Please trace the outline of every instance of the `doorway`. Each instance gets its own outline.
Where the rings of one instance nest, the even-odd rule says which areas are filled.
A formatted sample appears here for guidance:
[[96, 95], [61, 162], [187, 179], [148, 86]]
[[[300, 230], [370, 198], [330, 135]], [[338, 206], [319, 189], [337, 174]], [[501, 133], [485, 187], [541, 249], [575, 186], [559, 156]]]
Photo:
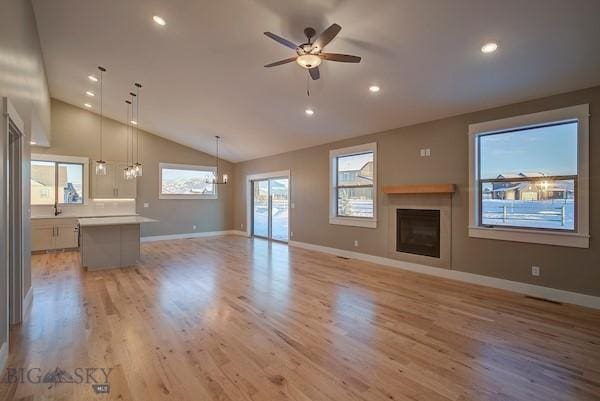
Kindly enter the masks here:
[[258, 177], [249, 180], [251, 198], [249, 233], [252, 236], [278, 241], [285, 242], [289, 242], [289, 212], [290, 182], [289, 175], [286, 176]]

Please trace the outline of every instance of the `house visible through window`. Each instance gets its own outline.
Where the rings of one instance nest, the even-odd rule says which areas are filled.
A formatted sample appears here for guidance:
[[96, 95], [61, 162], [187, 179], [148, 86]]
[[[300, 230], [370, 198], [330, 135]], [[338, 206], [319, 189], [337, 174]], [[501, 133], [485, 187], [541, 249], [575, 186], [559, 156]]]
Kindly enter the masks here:
[[480, 224], [484, 226], [508, 226], [541, 229], [574, 230], [577, 199], [575, 188], [578, 173], [577, 158], [577, 121], [569, 122], [483, 135], [478, 137], [479, 155], [479, 164]]
[[337, 216], [364, 217], [373, 217], [373, 152], [337, 157], [337, 184], [336, 188], [337, 196]]
[[31, 205], [52, 205], [56, 203], [63, 204], [82, 204], [84, 200], [83, 190], [84, 186], [84, 165], [80, 163], [73, 163], [56, 161], [38, 160], [31, 160], [31, 178], [30, 182], [31, 194]]
[[472, 237], [585, 248], [589, 247], [589, 105], [585, 104], [469, 125], [469, 236]]
[[330, 224], [354, 225], [368, 227], [376, 227], [376, 148], [375, 143], [348, 148], [335, 150], [330, 152], [332, 176]]
[[216, 168], [200, 166], [160, 163], [160, 192], [159, 197], [162, 199], [183, 199], [187, 198], [192, 199], [200, 199], [204, 198], [213, 199], [217, 197], [216, 189], [216, 185], [212, 183], [216, 173]]

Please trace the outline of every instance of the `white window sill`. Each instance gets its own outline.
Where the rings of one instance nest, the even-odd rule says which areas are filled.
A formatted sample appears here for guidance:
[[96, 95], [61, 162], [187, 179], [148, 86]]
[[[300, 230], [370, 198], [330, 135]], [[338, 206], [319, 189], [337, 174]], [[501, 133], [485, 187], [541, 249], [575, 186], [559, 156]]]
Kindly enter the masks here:
[[377, 224], [376, 219], [363, 218], [341, 217], [329, 217], [329, 224], [340, 225], [361, 227], [370, 228], [376, 228]]
[[519, 242], [554, 245], [568, 247], [589, 248], [589, 235], [585, 234], [569, 232], [549, 231], [543, 231], [523, 229], [492, 227], [469, 226], [469, 237], [483, 238], [490, 239]]

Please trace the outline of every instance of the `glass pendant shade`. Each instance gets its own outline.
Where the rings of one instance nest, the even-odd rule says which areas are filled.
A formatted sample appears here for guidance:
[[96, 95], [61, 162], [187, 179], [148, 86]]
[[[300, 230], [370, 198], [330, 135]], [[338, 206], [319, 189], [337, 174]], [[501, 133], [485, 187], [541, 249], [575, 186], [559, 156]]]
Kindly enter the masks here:
[[107, 173], [107, 169], [106, 162], [101, 160], [97, 161], [96, 160], [95, 171], [96, 175], [106, 175]]
[[142, 164], [140, 163], [135, 163], [134, 167], [133, 168], [133, 172], [134, 170], [135, 177], [141, 177], [143, 172]]
[[228, 182], [228, 176], [227, 174], [223, 174], [222, 178], [222, 182], [225, 184], [229, 183]]

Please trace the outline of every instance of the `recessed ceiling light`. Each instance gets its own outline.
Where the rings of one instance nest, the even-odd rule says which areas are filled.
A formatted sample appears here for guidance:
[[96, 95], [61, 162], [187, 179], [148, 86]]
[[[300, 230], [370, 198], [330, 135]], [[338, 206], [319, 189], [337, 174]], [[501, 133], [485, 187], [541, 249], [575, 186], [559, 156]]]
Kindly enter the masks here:
[[153, 16], [153, 21], [162, 26], [165, 26], [166, 24], [166, 22], [162, 17], [158, 16]]
[[313, 109], [308, 108], [305, 110], [305, 114], [309, 116], [315, 115], [313, 114], [315, 113]]
[[497, 43], [491, 42], [490, 43], [486, 43], [486, 44], [482, 46], [481, 51], [484, 53], [492, 53], [496, 51], [498, 47]]
[[87, 103], [85, 103], [84, 106], [88, 108], [91, 108], [93, 106], [91, 104]]
[[137, 125], [137, 121], [133, 120], [131, 120], [130, 123], [134, 125]]
[[32, 141], [30, 141], [30, 145], [36, 145], [37, 143], [38, 142]]
[[94, 97], [95, 95], [96, 94], [90, 91], [87, 91], [85, 92], [87, 96], [89, 96]]
[[369, 91], [373, 93], [376, 93], [380, 91], [380, 87], [376, 85], [372, 85], [369, 87]]
[[97, 79], [94, 75], [90, 75], [89, 74], [88, 79], [94, 82], [98, 82], [98, 77]]

